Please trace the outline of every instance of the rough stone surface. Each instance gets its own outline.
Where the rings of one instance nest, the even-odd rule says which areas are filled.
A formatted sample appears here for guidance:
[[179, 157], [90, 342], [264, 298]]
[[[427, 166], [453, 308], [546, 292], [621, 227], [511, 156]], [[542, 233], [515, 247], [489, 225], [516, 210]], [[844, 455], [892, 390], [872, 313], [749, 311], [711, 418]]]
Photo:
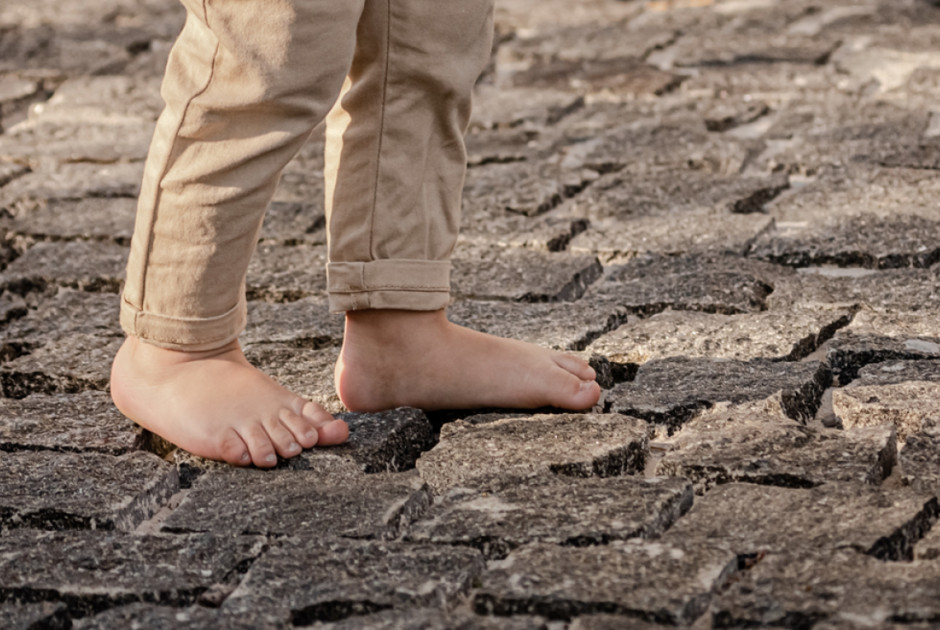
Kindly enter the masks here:
[[940, 495], [940, 426], [935, 425], [929, 429], [909, 436], [900, 454], [899, 459], [903, 473], [904, 480], [915, 489], [926, 494], [932, 493]]
[[248, 268], [247, 283], [247, 295], [250, 300], [260, 300], [272, 302], [291, 302], [305, 297], [325, 295], [326, 287], [326, 245], [317, 245], [299, 244], [292, 246], [269, 242], [261, 242], [258, 246]]
[[814, 487], [829, 481], [852, 481], [878, 485], [891, 473], [897, 460], [897, 446], [894, 428], [881, 426], [848, 430], [819, 429], [759, 416], [724, 417], [712, 415], [700, 417], [690, 422], [677, 434], [672, 449], [656, 465], [657, 474], [681, 477], [693, 481], [697, 494], [703, 494], [716, 485], [732, 482], [744, 482], [796, 488]]
[[117, 457], [101, 453], [20, 452], [0, 453], [0, 524], [5, 528], [132, 530], [142, 521], [151, 517], [179, 488], [176, 469], [149, 453], [135, 452]]
[[424, 607], [449, 608], [467, 593], [484, 568], [482, 557], [476, 550], [444, 546], [412, 545], [390, 542], [342, 540], [320, 536], [314, 539], [285, 538], [255, 562], [242, 582], [223, 604], [222, 610], [237, 613], [263, 609], [272, 614], [280, 614], [296, 626], [306, 626], [318, 621], [332, 621], [398, 607]]
[[607, 403], [611, 411], [640, 417], [654, 423], [666, 425], [671, 432], [700, 412], [721, 402], [737, 403], [764, 399], [773, 396], [781, 409], [788, 417], [804, 422], [815, 415], [820, 399], [831, 378], [825, 364], [817, 362], [788, 363], [763, 360], [743, 361], [704, 359], [670, 358], [641, 364], [634, 381], [618, 384], [608, 393]]
[[70, 622], [66, 606], [60, 603], [48, 602], [40, 603], [18, 604], [0, 604], [0, 626], [13, 630], [28, 630], [41, 628], [51, 630], [66, 630], [69, 626]]
[[457, 486], [478, 487], [497, 477], [528, 477], [560, 474], [578, 477], [598, 476], [605, 477], [636, 473], [644, 467], [648, 452], [648, 430], [645, 422], [623, 415], [573, 414], [559, 414], [506, 419], [475, 425], [460, 420], [443, 426], [439, 444], [419, 458], [416, 466], [423, 478], [437, 494]]
[[256, 558], [262, 551], [263, 541], [256, 537], [222, 537], [210, 534], [180, 535], [143, 535], [102, 531], [51, 532], [38, 533], [25, 530], [4, 533], [0, 540], [0, 597], [7, 602], [63, 601], [73, 616], [86, 616], [120, 604], [142, 601], [178, 606], [190, 605], [212, 586], [227, 582], [243, 564]]
[[77, 393], [87, 390], [106, 390], [110, 379], [110, 364], [124, 339], [118, 336], [108, 337], [85, 334], [76, 334], [42, 346], [0, 366], [0, 391], [4, 397], [21, 398], [31, 394]]
[[820, 266], [800, 269], [798, 273], [780, 276], [774, 283], [775, 291], [767, 299], [768, 307], [791, 308], [795, 305], [824, 304], [848, 306], [862, 305], [875, 311], [895, 315], [896, 321], [904, 322], [907, 318], [906, 314], [924, 310], [940, 311], [940, 291], [937, 287], [940, 276], [940, 267], [935, 266], [930, 269], [891, 269], [879, 271], [854, 267], [842, 268], [831, 266]]
[[50, 395], [34, 394], [22, 399], [0, 398], [0, 451], [47, 449], [59, 451], [92, 451], [121, 455], [134, 449], [138, 439], [138, 432], [134, 424], [119, 413], [114, 406], [109, 395], [104, 392], [82, 392], [77, 394], [56, 394]]
[[0, 275], [0, 286], [19, 292], [44, 288], [48, 286], [64, 286], [86, 291], [117, 292], [124, 275], [127, 256], [127, 248], [108, 242], [85, 241], [63, 242], [38, 242], [8, 266]]
[[314, 458], [321, 453], [347, 458], [357, 463], [366, 473], [397, 472], [414, 468], [415, 462], [421, 453], [431, 448], [435, 442], [432, 426], [423, 412], [412, 408], [400, 408], [376, 413], [352, 413], [338, 414], [337, 417], [345, 421], [349, 428], [349, 437], [346, 443], [326, 449], [322, 448], [307, 452], [305, 456]]
[[736, 570], [736, 558], [729, 550], [713, 544], [687, 545], [645, 541], [618, 541], [602, 547], [561, 547], [538, 543], [516, 550], [505, 559], [491, 565], [473, 599], [473, 606], [478, 613], [513, 614], [535, 614], [554, 619], [565, 619], [590, 613], [616, 613], [630, 617], [673, 624], [688, 624], [704, 613], [713, 595]]
[[127, 197], [118, 198], [58, 199], [43, 200], [36, 204], [35, 208], [17, 214], [10, 227], [15, 232], [29, 236], [38, 240], [50, 240], [54, 241], [84, 239], [89, 240], [108, 240], [127, 244], [132, 234], [137, 205], [135, 199]]
[[121, 629], [176, 630], [199, 630], [207, 628], [214, 628], [220, 630], [288, 630], [289, 624], [270, 619], [263, 611], [232, 614], [215, 608], [199, 605], [184, 608], [143, 603], [134, 603], [107, 610], [96, 615], [77, 620], [74, 626], [75, 630], [117, 630]]
[[109, 293], [88, 292], [62, 287], [50, 299], [41, 301], [24, 315], [9, 324], [3, 334], [5, 339], [46, 343], [66, 339], [75, 335], [96, 335], [104, 337], [116, 337], [119, 333], [119, 297]]
[[676, 479], [623, 477], [602, 479], [592, 478], [583, 479], [558, 476], [500, 485], [485, 490], [469, 491], [459, 488], [445, 495], [441, 504], [405, 532], [405, 540], [473, 546], [481, 550], [487, 558], [501, 558], [518, 546], [537, 541], [572, 546], [594, 545], [637, 537], [654, 538], [670, 527], [692, 504], [691, 488], [686, 480]]
[[292, 342], [282, 343], [265, 343], [246, 345], [245, 354], [249, 361], [283, 386], [297, 394], [318, 403], [331, 413], [341, 413], [347, 410], [334, 390], [333, 368], [339, 356], [339, 347], [334, 345], [316, 348], [299, 347]]
[[240, 342], [244, 345], [264, 343], [285, 343], [299, 348], [318, 349], [324, 347], [342, 345], [344, 319], [342, 314], [330, 314], [327, 299], [319, 297], [310, 297], [287, 303], [254, 301], [248, 302], [248, 323], [245, 330], [240, 337]]
[[852, 312], [838, 309], [809, 308], [787, 311], [768, 311], [750, 314], [732, 315], [692, 312], [666, 311], [645, 319], [632, 319], [625, 324], [593, 341], [587, 350], [604, 356], [616, 363], [642, 363], [671, 356], [725, 358], [743, 361], [761, 359], [799, 360], [810, 354], [839, 328], [850, 321]]
[[198, 479], [178, 507], [162, 525], [165, 531], [249, 533], [292, 535], [307, 531], [328, 532], [332, 535], [359, 538], [389, 538], [397, 535], [399, 528], [413, 520], [430, 505], [429, 493], [417, 476], [331, 474], [323, 471], [285, 470], [264, 471], [255, 469], [220, 469], [207, 472]]
[[884, 560], [910, 560], [914, 546], [940, 515], [940, 505], [935, 497], [907, 489], [891, 491], [853, 483], [830, 483], [810, 490], [733, 483], [717, 487], [695, 503], [691, 511], [663, 536], [663, 541], [709, 540], [726, 543], [739, 555], [785, 552], [792, 549], [832, 551], [847, 548]]
[[496, 618], [475, 615], [462, 609], [456, 612], [448, 612], [432, 609], [415, 609], [411, 610], [391, 610], [361, 617], [353, 617], [334, 623], [317, 623], [310, 627], [320, 630], [357, 630], [364, 627], [377, 630], [553, 630], [546, 621], [540, 618], [531, 616], [520, 616]]

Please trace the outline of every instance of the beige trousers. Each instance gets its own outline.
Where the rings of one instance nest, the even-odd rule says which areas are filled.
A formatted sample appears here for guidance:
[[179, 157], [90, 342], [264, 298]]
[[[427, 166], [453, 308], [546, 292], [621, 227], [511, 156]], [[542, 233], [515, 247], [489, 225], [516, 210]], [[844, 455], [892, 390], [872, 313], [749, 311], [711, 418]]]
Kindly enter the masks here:
[[466, 158], [463, 138], [468, 122], [472, 87], [489, 57], [492, 37], [492, 0], [185, 0], [187, 21], [171, 53], [161, 93], [167, 106], [159, 118], [145, 169], [121, 306], [121, 323], [126, 332], [163, 347], [186, 350], [213, 349], [234, 340], [246, 324], [245, 274], [259, 235], [263, 213], [274, 192], [281, 171], [321, 120], [326, 119], [326, 208], [329, 256], [327, 272], [331, 309], [338, 311], [381, 308], [421, 310], [443, 309], [449, 299], [450, 255], [456, 240]]

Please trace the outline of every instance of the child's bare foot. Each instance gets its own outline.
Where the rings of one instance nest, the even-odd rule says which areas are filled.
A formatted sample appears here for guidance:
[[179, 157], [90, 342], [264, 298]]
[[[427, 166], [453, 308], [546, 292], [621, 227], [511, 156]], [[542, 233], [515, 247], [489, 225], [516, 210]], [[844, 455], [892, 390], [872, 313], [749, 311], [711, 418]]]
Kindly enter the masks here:
[[467, 409], [485, 407], [533, 408], [551, 406], [573, 409], [588, 409], [597, 402], [600, 392], [593, 369], [580, 359], [522, 342], [500, 338], [463, 328], [448, 321], [444, 311], [367, 310], [347, 312], [343, 347], [335, 372], [336, 388], [343, 403], [353, 411], [375, 411], [402, 406], [410, 406], [425, 409]]
[[164, 349], [143, 342], [132, 336], [127, 338], [114, 360], [111, 375], [111, 395], [116, 405], [127, 417], [178, 446], [197, 455], [244, 466], [252, 463], [260, 467], [272, 467], [277, 463], [276, 453], [284, 457], [291, 457], [316, 444], [326, 445], [341, 443], [348, 437], [348, 427], [342, 421], [336, 420], [320, 407], [288, 391], [248, 363], [236, 341], [218, 350], [191, 353]]

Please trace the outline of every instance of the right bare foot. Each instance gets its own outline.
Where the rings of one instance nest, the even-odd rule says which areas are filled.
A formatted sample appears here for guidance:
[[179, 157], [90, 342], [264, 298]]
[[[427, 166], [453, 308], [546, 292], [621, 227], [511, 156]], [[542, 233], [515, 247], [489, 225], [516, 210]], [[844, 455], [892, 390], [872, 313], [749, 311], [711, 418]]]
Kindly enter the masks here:
[[288, 391], [247, 362], [237, 340], [217, 350], [201, 352], [182, 352], [155, 347], [131, 336], [125, 341], [114, 360], [111, 373], [111, 396], [118, 409], [131, 420], [193, 454], [242, 466], [273, 467], [277, 461], [276, 453], [287, 459], [316, 444], [329, 445], [343, 443], [348, 438], [348, 426], [343, 422], [335, 419], [318, 405]]

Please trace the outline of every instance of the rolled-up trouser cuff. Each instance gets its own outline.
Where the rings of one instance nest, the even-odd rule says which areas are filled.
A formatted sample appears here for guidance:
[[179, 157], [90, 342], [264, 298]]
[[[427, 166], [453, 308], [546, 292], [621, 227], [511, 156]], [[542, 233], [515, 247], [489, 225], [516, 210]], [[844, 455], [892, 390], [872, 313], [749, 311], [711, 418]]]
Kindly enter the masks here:
[[332, 262], [327, 264], [327, 273], [330, 307], [332, 312], [369, 309], [437, 310], [447, 307], [450, 299], [450, 261], [394, 260], [380, 260], [365, 262]]
[[120, 309], [120, 320], [123, 330], [149, 344], [168, 349], [193, 352], [217, 349], [235, 340], [244, 328], [247, 321], [247, 304], [243, 299], [234, 308], [219, 316], [208, 318], [176, 318], [140, 310], [122, 298]]

